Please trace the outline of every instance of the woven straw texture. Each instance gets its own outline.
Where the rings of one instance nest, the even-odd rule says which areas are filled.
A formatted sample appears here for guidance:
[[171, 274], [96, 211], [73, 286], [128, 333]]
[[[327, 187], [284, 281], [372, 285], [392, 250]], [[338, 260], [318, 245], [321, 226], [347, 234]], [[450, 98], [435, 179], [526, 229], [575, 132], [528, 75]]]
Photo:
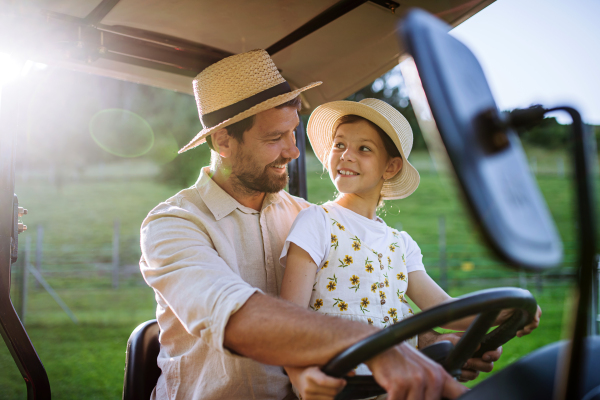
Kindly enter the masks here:
[[[248, 98], [285, 81], [267, 52], [263, 50], [255, 50], [248, 52], [228, 57], [206, 68], [193, 80], [193, 88], [199, 115], [200, 116], [213, 112]], [[321, 84], [321, 82], [314, 82], [302, 88], [274, 97], [256, 105], [232, 117], [211, 128], [204, 127], [190, 142], [179, 151], [180, 154], [205, 142], [207, 136], [216, 131], [260, 112], [273, 108], [298, 96], [301, 92]]]
[[412, 130], [408, 122], [401, 113], [388, 104], [381, 100], [367, 98], [359, 102], [345, 101], [337, 101], [324, 104], [315, 109], [308, 122], [307, 133], [313, 149], [316, 155], [323, 165], [326, 166], [329, 153], [332, 148], [336, 122], [344, 115], [357, 115], [365, 118], [377, 125], [389, 135], [401, 153], [403, 160], [403, 167], [397, 175], [385, 181], [381, 193], [382, 199], [389, 200], [406, 198], [416, 190], [420, 181], [419, 173], [408, 161], [413, 143], [413, 137]]

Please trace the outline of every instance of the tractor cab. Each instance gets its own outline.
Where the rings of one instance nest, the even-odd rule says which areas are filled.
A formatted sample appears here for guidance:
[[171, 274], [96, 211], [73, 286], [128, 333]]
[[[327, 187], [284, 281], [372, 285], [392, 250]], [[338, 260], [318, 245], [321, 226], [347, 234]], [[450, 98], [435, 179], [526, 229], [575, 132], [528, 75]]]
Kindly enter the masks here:
[[[507, 265], [536, 272], [560, 264], [563, 257], [562, 244], [544, 201], [524, 159], [517, 128], [537, 123], [551, 110], [540, 107], [500, 114], [480, 66], [469, 49], [446, 32], [488, 6], [492, 0], [421, 1], [417, 4], [422, 10], [412, 10], [409, 4], [385, 0], [362, 0], [223, 2], [185, 0], [175, 3], [134, 0], [69, 0], [58, 2], [9, 3], [0, 10], [0, 51], [32, 61], [191, 94], [193, 78], [206, 67], [226, 57], [257, 48], [266, 49], [293, 90], [318, 80], [324, 84], [301, 94], [303, 115], [326, 102], [347, 98], [402, 61], [401, 69], [410, 89], [410, 98], [431, 152], [435, 151], [454, 173], [469, 208], [489, 246]], [[462, 397], [470, 399], [600, 399], [600, 339], [596, 320], [598, 299], [595, 216], [589, 151], [594, 145], [575, 109], [563, 107], [573, 118], [573, 156], [576, 174], [577, 202], [576, 226], [580, 243], [577, 280], [579, 292], [575, 326], [571, 339], [537, 350], [480, 384]], [[455, 375], [466, 359], [507, 342], [533, 317], [537, 304], [531, 293], [514, 287], [479, 291], [418, 314], [355, 344], [331, 360], [322, 370], [334, 377], [343, 377], [356, 366], [381, 351], [423, 331], [465, 316], [479, 315], [456, 347], [444, 342], [422, 351]], [[25, 212], [14, 193], [16, 149], [15, 133], [22, 124], [20, 111], [25, 105], [25, 96], [17, 83], [2, 86], [0, 115], [0, 332], [24, 380], [29, 399], [51, 399], [53, 385], [13, 306], [10, 296], [10, 271], [18, 253], [19, 235], [24, 229], [18, 220]], [[159, 350], [157, 322], [147, 320], [133, 332], [128, 342], [123, 399], [148, 399], [160, 373], [155, 361]], [[295, 134], [301, 157], [289, 165], [289, 193], [306, 198], [305, 132], [301, 123]], [[351, 377], [338, 399], [364, 398], [384, 392], [371, 377]], [[490, 332], [490, 326], [501, 309], [516, 308], [512, 318]]]

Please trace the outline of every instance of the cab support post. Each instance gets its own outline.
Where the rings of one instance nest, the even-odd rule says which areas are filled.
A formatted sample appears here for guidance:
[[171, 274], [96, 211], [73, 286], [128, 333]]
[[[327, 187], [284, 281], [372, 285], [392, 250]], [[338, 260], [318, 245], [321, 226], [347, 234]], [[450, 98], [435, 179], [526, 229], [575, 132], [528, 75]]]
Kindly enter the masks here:
[[15, 310], [10, 297], [11, 275], [11, 243], [14, 225], [13, 206], [17, 130], [20, 118], [19, 111], [25, 109], [21, 103], [29, 92], [22, 82], [15, 82], [0, 88], [0, 236], [0, 332], [14, 360], [26, 383], [28, 400], [49, 400], [51, 396], [50, 386], [47, 374]]
[[288, 167], [289, 179], [289, 193], [293, 195], [307, 200], [307, 188], [306, 165], [306, 136], [303, 119], [300, 117], [300, 123], [297, 128], [295, 133], [296, 139], [296, 145], [298, 148], [300, 153], [298, 158], [290, 162]]

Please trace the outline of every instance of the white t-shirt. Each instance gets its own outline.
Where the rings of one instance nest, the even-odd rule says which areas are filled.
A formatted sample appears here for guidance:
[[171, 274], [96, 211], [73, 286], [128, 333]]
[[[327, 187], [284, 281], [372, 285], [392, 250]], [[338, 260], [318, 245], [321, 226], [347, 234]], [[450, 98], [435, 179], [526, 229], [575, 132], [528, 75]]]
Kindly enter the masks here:
[[[280, 260], [281, 264], [285, 269], [289, 244], [292, 242], [307, 252], [318, 267], [317, 272], [328, 258], [330, 249], [330, 220], [321, 205], [313, 205], [298, 214], [291, 228], [283, 248]], [[392, 231], [381, 218], [377, 217], [373, 220], [369, 219], [333, 202], [324, 204], [330, 212], [330, 216], [346, 227], [347, 231], [352, 233], [372, 248], [385, 248], [391, 242], [398, 240], [392, 238]], [[423, 256], [419, 247], [409, 234], [403, 231], [399, 233], [405, 245], [406, 267], [408, 273], [418, 270], [425, 270], [422, 260]]]

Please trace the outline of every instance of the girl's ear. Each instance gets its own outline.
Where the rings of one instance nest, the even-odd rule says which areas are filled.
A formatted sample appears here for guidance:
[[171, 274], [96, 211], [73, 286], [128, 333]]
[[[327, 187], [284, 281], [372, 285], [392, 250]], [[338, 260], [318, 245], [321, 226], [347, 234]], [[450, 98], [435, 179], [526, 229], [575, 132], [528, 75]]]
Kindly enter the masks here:
[[225, 128], [224, 128], [215, 132], [211, 135], [212, 139], [212, 143], [215, 151], [220, 155], [225, 158], [230, 157], [232, 152], [231, 145], [232, 136], [230, 136]]
[[400, 157], [393, 157], [388, 161], [386, 169], [383, 175], [384, 181], [393, 177], [402, 169], [403, 163], [403, 159]]

